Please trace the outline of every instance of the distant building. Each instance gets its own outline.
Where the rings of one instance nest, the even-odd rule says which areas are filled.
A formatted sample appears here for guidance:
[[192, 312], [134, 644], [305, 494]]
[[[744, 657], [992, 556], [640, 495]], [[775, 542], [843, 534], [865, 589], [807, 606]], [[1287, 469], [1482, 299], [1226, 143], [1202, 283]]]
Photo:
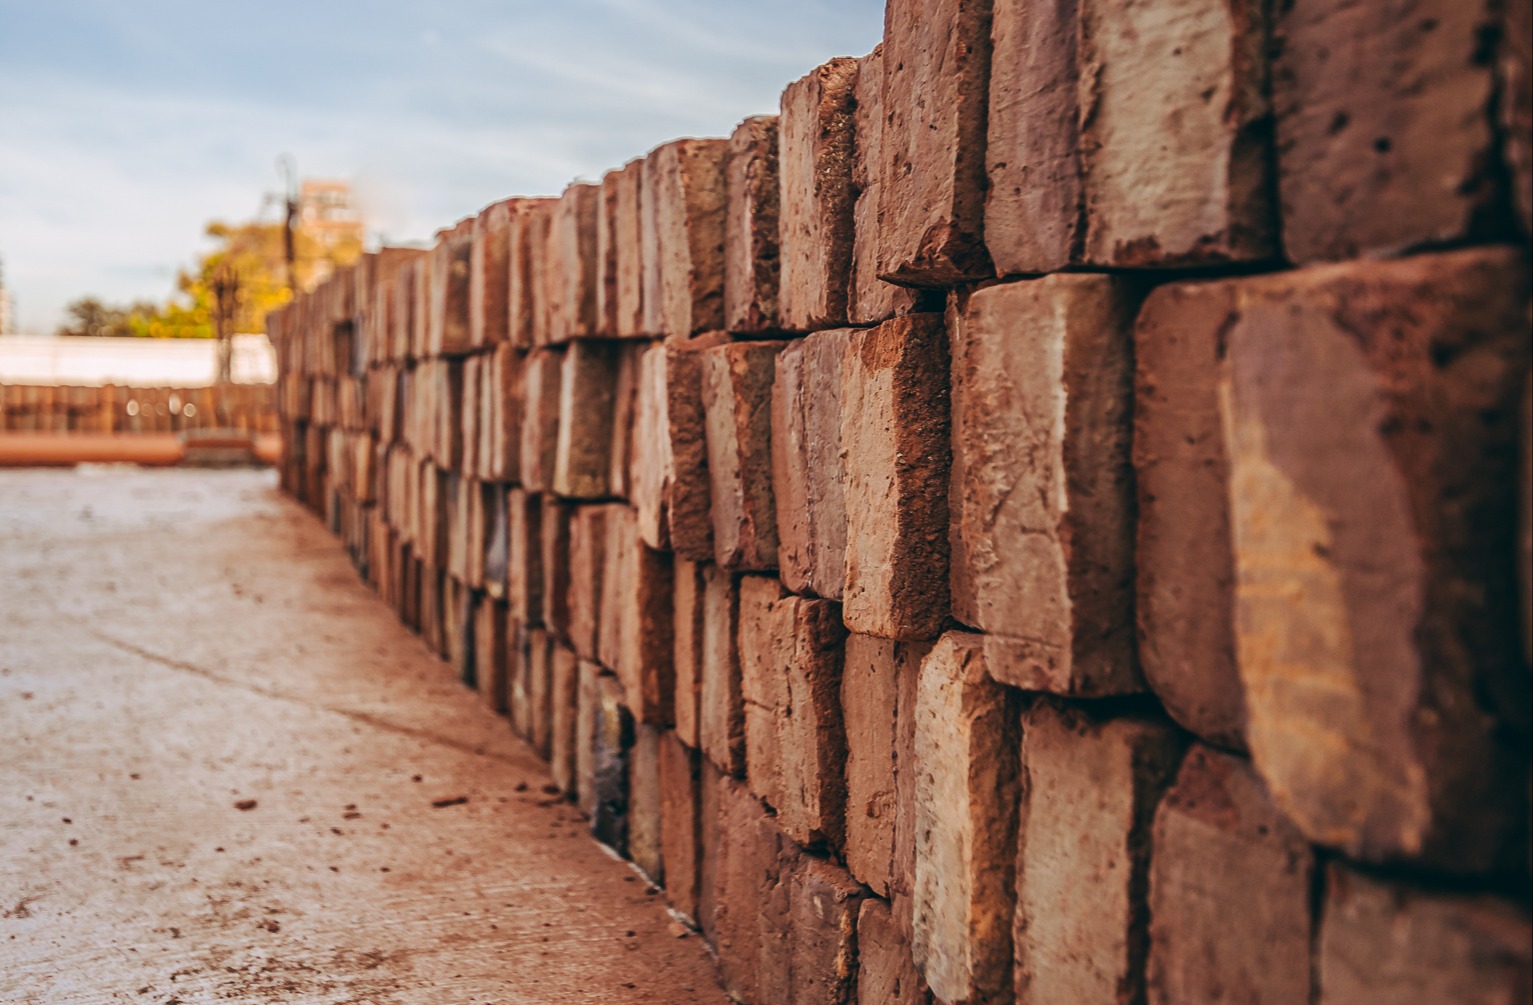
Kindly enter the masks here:
[[10, 291], [4, 282], [3, 269], [0, 269], [0, 337], [15, 335], [15, 322], [14, 305]]
[[360, 250], [364, 235], [364, 224], [352, 198], [349, 182], [329, 180], [303, 180], [299, 194], [297, 227], [305, 237], [319, 244], [323, 250], [315, 272], [304, 286], [310, 288], [325, 280], [334, 268], [328, 259], [343, 247], [353, 247]]

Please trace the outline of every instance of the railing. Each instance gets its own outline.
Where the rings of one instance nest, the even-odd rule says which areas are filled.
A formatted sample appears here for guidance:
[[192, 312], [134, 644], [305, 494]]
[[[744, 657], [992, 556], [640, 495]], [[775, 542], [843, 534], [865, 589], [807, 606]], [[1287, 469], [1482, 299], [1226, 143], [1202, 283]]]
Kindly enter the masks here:
[[67, 386], [0, 384], [0, 431], [51, 433], [162, 433], [217, 428], [255, 433], [277, 431], [275, 386], [270, 384], [231, 384], [222, 386], [182, 387]]

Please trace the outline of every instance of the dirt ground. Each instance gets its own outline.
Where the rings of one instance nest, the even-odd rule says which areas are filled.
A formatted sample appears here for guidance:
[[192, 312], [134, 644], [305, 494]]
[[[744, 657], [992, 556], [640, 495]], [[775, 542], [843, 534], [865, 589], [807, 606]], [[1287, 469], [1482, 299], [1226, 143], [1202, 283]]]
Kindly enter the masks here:
[[338, 545], [313, 518], [277, 493], [271, 472], [86, 468], [0, 472], [0, 949], [0, 1002], [127, 1002], [169, 1005], [225, 1001], [303, 1003], [679, 1003], [724, 1001], [705, 945], [669, 919], [661, 895], [592, 841], [574, 808], [548, 792], [545, 768], [357, 579]]

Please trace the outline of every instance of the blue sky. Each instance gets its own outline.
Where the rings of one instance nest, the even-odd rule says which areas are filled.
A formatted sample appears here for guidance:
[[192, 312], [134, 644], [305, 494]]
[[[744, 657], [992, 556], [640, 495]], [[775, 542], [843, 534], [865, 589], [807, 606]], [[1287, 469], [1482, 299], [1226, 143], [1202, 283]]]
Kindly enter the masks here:
[[249, 220], [280, 187], [276, 158], [290, 153], [301, 176], [352, 179], [368, 215], [371, 235], [396, 243], [428, 239], [434, 230], [509, 194], [555, 194], [574, 178], [593, 178], [673, 136], [725, 135], [744, 116], [775, 111], [782, 86], [834, 55], [864, 55], [882, 36], [882, 0], [576, 0], [492, 3], [475, 0], [266, 0], [0, 0], [0, 257], [24, 332], [51, 333], [69, 299], [90, 293], [112, 300], [163, 299], [173, 291], [174, 274], [207, 246], [201, 232], [208, 219]]

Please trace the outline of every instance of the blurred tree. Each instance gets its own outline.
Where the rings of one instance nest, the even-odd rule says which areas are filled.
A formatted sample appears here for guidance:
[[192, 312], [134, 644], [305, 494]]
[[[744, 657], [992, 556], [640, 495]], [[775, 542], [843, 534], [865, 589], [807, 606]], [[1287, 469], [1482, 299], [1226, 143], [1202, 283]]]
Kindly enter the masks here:
[[124, 337], [139, 334], [138, 327], [149, 317], [154, 315], [159, 309], [154, 303], [141, 302], [126, 306], [105, 304], [96, 297], [86, 296], [72, 301], [65, 309], [70, 321], [57, 329], [56, 334], [61, 336]]

